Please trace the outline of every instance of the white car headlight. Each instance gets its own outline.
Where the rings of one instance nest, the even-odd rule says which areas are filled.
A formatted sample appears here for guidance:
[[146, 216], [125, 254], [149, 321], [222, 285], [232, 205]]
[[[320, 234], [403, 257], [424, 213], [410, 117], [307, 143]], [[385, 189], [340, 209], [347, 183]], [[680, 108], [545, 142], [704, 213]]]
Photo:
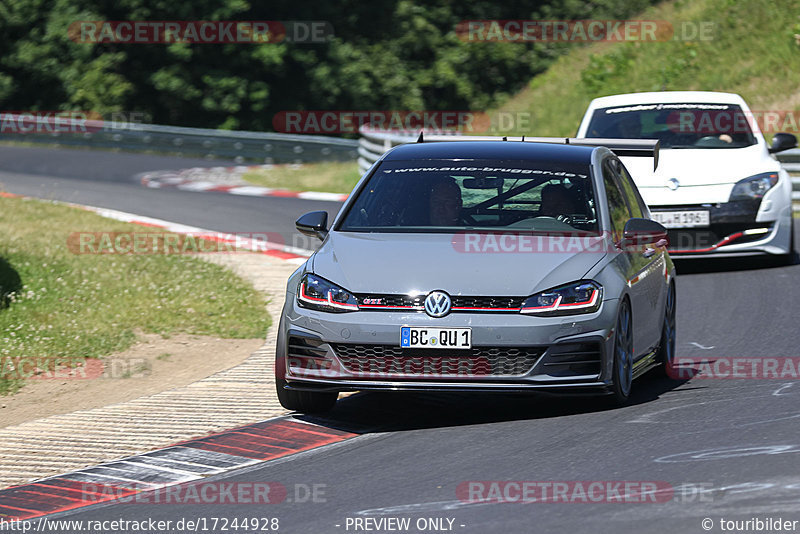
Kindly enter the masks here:
[[729, 201], [739, 200], [758, 199], [763, 198], [767, 191], [776, 185], [778, 181], [778, 172], [763, 173], [743, 179], [736, 183], [733, 189]]

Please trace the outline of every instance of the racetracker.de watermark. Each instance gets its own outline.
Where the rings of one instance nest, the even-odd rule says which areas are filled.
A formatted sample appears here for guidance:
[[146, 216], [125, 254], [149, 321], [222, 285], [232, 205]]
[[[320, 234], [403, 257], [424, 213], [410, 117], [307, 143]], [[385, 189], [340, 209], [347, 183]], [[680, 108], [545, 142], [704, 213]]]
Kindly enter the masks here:
[[164, 21], [131, 20], [125, 21], [84, 21], [72, 22], [67, 30], [69, 38], [78, 43], [160, 44], [179, 43], [204, 44], [262, 44], [286, 42], [319, 44], [329, 42], [334, 36], [333, 26], [327, 21], [207, 21], [202, 20]]
[[273, 118], [272, 124], [275, 131], [284, 133], [301, 134], [358, 134], [362, 127], [372, 130], [380, 131], [385, 130], [418, 133], [422, 130], [427, 133], [448, 132], [523, 135], [531, 131], [533, 124], [533, 115], [529, 112], [491, 112], [460, 110], [322, 110], [305, 111], [279, 111]]
[[593, 233], [574, 231], [570, 232], [554, 231], [543, 231], [534, 233], [521, 231], [498, 232], [494, 231], [466, 231], [453, 234], [450, 244], [456, 252], [470, 254], [537, 254], [552, 253], [556, 254], [577, 253], [603, 254], [623, 250], [644, 252], [650, 250], [657, 252], [670, 244], [668, 240], [643, 239], [645, 244], [623, 242], [620, 235], [616, 232]]
[[800, 132], [800, 111], [790, 110], [754, 110], [747, 112], [736, 110], [724, 109], [726, 106], [719, 106], [723, 109], [710, 109], [714, 105], [704, 105], [705, 109], [695, 109], [671, 112], [666, 119], [666, 123], [671, 132], [715, 135], [726, 134], [748, 134], [755, 130], [759, 130], [763, 133], [773, 134], [781, 132], [796, 133]]
[[567, 480], [523, 481], [507, 480], [503, 481], [463, 481], [456, 488], [457, 499], [465, 503], [514, 503], [523, 504], [546, 503], [561, 503], [582, 504], [605, 503], [633, 504], [664, 503], [672, 501], [685, 502], [712, 502], [712, 485], [708, 483], [685, 483], [674, 485], [664, 481], [613, 480]]
[[784, 380], [800, 379], [800, 357], [722, 357], [675, 357], [672, 363], [667, 366], [667, 372], [670, 377], [677, 380], [700, 379], [776, 379]]
[[508, 42], [521, 43], [544, 42], [658, 42], [677, 40], [682, 41], [709, 41], [715, 39], [716, 23], [712, 21], [621, 20], [601, 20], [597, 19], [577, 20], [467, 20], [459, 22], [454, 29], [459, 39], [466, 42]]
[[571, 232], [548, 232], [544, 234], [535, 234], [523, 232], [465, 232], [452, 235], [451, 244], [455, 251], [462, 253], [476, 253], [480, 254], [491, 253], [602, 253], [609, 252], [610, 241], [597, 234], [582, 235]]
[[147, 359], [139, 358], [82, 359], [47, 356], [34, 357], [0, 356], [0, 379], [11, 380], [78, 380], [143, 378], [151, 374], [151, 364]]
[[124, 484], [84, 483], [74, 489], [80, 490], [82, 499], [86, 504], [113, 500], [122, 503], [154, 505], [185, 505], [190, 504], [213, 505], [226, 505], [249, 504], [257, 505], [278, 504], [286, 502], [303, 503], [326, 503], [326, 484], [309, 484], [299, 483], [288, 486], [278, 482], [207, 482], [200, 481], [168, 486], [156, 486], [136, 483]]
[[150, 116], [142, 112], [118, 112], [104, 113], [89, 111], [53, 111], [31, 110], [29, 111], [0, 111], [0, 134], [18, 135], [33, 134], [80, 134], [140, 129], [142, 124], [150, 122]]
[[270, 232], [242, 233], [229, 234], [225, 233], [181, 233], [165, 231], [99, 231], [97, 232], [72, 232], [67, 239], [67, 249], [74, 254], [115, 254], [128, 255], [132, 254], [149, 255], [194, 254], [209, 253], [260, 252], [282, 249], [284, 240], [280, 233]]

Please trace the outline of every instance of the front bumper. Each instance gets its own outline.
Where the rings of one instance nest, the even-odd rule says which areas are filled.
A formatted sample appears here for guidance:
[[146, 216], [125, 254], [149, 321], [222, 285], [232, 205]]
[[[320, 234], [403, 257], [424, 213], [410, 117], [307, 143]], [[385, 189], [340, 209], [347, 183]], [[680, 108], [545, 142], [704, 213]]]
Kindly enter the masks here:
[[[292, 390], [343, 391], [362, 390], [525, 391], [533, 389], [575, 390], [604, 388], [609, 384], [612, 330], [616, 317], [618, 300], [606, 300], [596, 313], [578, 316], [544, 318], [510, 313], [452, 313], [445, 317], [435, 319], [417, 311], [361, 311], [338, 314], [319, 312], [298, 307], [293, 294], [288, 294], [281, 322], [277, 350], [276, 373]], [[472, 349], [400, 349], [400, 327], [405, 325], [433, 328], [472, 327]]]
[[761, 200], [744, 200], [714, 204], [651, 206], [651, 212], [664, 212], [694, 210], [708, 210], [710, 226], [701, 228], [669, 228], [669, 254], [675, 258], [688, 257], [699, 257], [713, 255], [742, 255], [758, 253], [784, 254], [789, 252], [788, 246], [791, 218], [787, 221], [780, 217], [768, 220], [758, 216], [761, 205]]

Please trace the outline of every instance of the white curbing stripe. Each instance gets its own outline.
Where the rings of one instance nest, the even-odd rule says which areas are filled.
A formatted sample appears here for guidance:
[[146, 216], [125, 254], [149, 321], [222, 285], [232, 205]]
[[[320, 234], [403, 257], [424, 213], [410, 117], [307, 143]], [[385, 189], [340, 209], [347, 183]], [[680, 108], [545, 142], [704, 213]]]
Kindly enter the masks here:
[[346, 200], [348, 195], [336, 194], [337, 193], [314, 192], [301, 192], [297, 194], [297, 198], [312, 200], [333, 201], [342, 202]]
[[175, 233], [207, 236], [230, 243], [236, 243], [238, 247], [251, 251], [267, 253], [275, 251], [294, 256], [283, 258], [286, 262], [299, 265], [305, 262], [312, 252], [304, 249], [250, 238], [243, 238], [234, 234], [223, 233], [150, 217], [133, 214], [112, 209], [69, 203], [62, 203], [75, 207], [81, 208], [95, 213], [106, 218], [137, 224], [142, 224], [148, 226], [156, 226]]
[[249, 196], [268, 196], [276, 190], [264, 187], [256, 186], [236, 186], [229, 188], [226, 192], [230, 194]]
[[219, 185], [213, 182], [203, 181], [199, 181], [197, 182], [192, 182], [179, 184], [178, 187], [181, 189], [191, 191], [204, 191], [218, 186]]
[[[229, 184], [207, 180], [195, 180], [183, 177], [202, 170], [210, 172], [216, 169], [208, 169], [194, 168], [175, 171], [153, 172], [141, 175], [141, 184], [150, 188], [172, 188], [194, 192], [209, 192], [224, 193], [245, 196], [296, 198], [311, 200], [338, 202], [343, 202], [348, 198], [347, 194], [311, 191], [301, 192], [252, 185], [246, 185], [239, 183]], [[242, 172], [242, 168], [232, 168], [230, 172], [237, 171]]]
[[77, 208], [92, 212], [106, 218], [145, 226], [156, 227], [180, 234], [191, 234], [197, 237], [203, 237], [228, 243], [235, 243], [237, 247], [253, 252], [257, 252], [277, 257], [290, 264], [300, 265], [304, 263], [313, 251], [258, 239], [246, 238], [233, 234], [223, 233], [150, 217], [133, 214], [116, 210], [55, 200], [47, 200], [4, 192], [2, 196], [44, 201]]

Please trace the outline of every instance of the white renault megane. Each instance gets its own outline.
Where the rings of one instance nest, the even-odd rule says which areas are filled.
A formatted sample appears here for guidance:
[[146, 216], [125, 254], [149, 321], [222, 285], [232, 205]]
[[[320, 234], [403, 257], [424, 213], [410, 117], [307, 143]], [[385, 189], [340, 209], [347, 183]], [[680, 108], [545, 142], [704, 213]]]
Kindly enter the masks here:
[[633, 158], [621, 157], [651, 211], [653, 218], [669, 229], [670, 253], [675, 257], [763, 254], [779, 255], [788, 260], [793, 253], [791, 183], [789, 175], [771, 154], [797, 146], [796, 136], [786, 133], [775, 133], [771, 147], [767, 145], [758, 124], [762, 117], [753, 113], [738, 94], [696, 91], [676, 91], [623, 94], [593, 99], [584, 116], [576, 136], [591, 138], [656, 139], [660, 141], [660, 161], [657, 169]]

